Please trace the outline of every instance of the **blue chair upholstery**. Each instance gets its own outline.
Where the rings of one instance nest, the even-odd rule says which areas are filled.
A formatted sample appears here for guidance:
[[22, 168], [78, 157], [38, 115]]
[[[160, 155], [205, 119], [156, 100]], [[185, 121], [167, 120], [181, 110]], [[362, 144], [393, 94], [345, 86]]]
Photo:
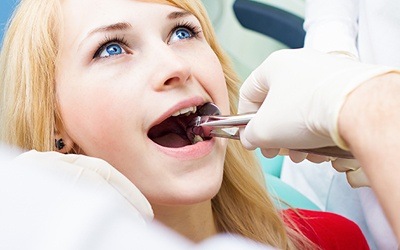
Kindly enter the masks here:
[[267, 158], [263, 156], [260, 150], [261, 149], [256, 149], [255, 151], [263, 170], [263, 172], [274, 176], [280, 178], [281, 174], [281, 171], [284, 158], [283, 156], [277, 156], [273, 158]]
[[263, 34], [269, 37], [273, 38], [291, 48], [301, 48], [304, 44], [305, 33], [303, 26], [304, 21], [303, 18], [286, 11], [267, 4], [248, 0], [236, 0], [233, 6], [234, 12], [241, 25], [246, 28]]

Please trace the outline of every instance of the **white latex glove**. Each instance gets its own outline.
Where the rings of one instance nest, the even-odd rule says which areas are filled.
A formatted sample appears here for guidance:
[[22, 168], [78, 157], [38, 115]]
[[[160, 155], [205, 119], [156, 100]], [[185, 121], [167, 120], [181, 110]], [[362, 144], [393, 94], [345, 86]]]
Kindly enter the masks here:
[[293, 49], [289, 50], [281, 50], [273, 53], [255, 70], [251, 74], [243, 84], [240, 90], [239, 113], [258, 112], [241, 133], [241, 140], [244, 146], [249, 149], [260, 147], [264, 153], [271, 157], [277, 154], [280, 148], [299, 149], [316, 148], [337, 145], [343, 149], [348, 149], [338, 132], [337, 123], [339, 112], [348, 94], [365, 81], [379, 75], [396, 70], [388, 67], [364, 64], [355, 61], [346, 57], [340, 57], [308, 49]]
[[5, 249], [130, 249], [135, 248], [134, 242], [140, 240], [139, 233], [146, 228], [153, 215], [151, 207], [147, 200], [137, 188], [123, 175], [106, 162], [102, 160], [81, 155], [66, 155], [55, 152], [43, 152], [29, 151], [13, 159], [3, 160], [0, 169], [0, 198], [1, 202], [0, 211], [0, 245]]
[[341, 172], [345, 172], [347, 180], [351, 187], [355, 188], [362, 187], [370, 187], [370, 184], [368, 179], [360, 165], [358, 161], [357, 160], [347, 159], [338, 159], [333, 161], [332, 162], [332, 166], [336, 171]]

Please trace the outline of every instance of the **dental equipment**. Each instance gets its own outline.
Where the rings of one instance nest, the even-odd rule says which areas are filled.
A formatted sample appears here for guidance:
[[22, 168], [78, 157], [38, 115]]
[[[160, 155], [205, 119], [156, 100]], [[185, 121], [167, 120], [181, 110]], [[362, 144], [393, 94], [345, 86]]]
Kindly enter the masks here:
[[[239, 128], [245, 127], [250, 120], [255, 116], [255, 113], [242, 114], [238, 115], [227, 115], [229, 116], [220, 115], [220, 109], [214, 104], [210, 103], [206, 103], [198, 111], [199, 116], [195, 117], [189, 124], [186, 131], [189, 139], [195, 142], [197, 136], [204, 138], [219, 137], [240, 140]], [[307, 149], [293, 149], [302, 152], [332, 157], [335, 157], [349, 159], [354, 159], [354, 156], [348, 151], [342, 150], [341, 148], [334, 146], [326, 147]]]

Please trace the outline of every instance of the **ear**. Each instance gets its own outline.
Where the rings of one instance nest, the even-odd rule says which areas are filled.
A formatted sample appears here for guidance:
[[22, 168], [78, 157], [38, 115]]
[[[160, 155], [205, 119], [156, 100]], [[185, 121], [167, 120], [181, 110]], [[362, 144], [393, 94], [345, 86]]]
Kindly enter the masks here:
[[71, 152], [74, 147], [75, 144], [71, 138], [68, 134], [63, 128], [62, 130], [58, 131], [55, 132], [55, 138], [54, 145], [55, 151], [66, 154], [67, 153]]

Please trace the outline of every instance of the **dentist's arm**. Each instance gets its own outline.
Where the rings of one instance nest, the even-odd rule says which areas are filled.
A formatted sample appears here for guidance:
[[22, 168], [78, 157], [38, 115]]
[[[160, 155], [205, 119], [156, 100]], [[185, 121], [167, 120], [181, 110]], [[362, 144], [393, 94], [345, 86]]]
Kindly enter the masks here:
[[400, 74], [389, 74], [371, 79], [351, 93], [344, 104], [339, 116], [339, 133], [346, 142], [352, 152], [359, 161], [369, 179], [371, 186], [374, 190], [396, 235], [398, 240], [400, 240], [400, 216], [398, 212], [400, 201], [400, 185], [398, 179], [400, 175], [400, 164], [398, 156], [400, 149], [400, 100], [399, 96], [400, 90]]

